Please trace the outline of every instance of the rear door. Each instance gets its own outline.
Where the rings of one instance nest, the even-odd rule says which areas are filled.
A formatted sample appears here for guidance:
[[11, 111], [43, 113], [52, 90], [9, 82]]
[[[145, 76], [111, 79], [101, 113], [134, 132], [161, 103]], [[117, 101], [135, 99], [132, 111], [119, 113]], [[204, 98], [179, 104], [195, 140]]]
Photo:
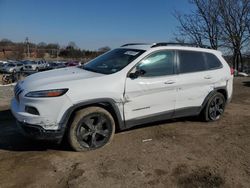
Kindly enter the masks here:
[[207, 66], [205, 57], [203, 52], [183, 50], [177, 50], [178, 57], [177, 55], [178, 72], [177, 91], [178, 89], [175, 110], [175, 117], [189, 115], [194, 115], [198, 113], [203, 102], [206, 97], [213, 89], [213, 76], [207, 70]]
[[169, 116], [170, 118], [173, 114], [176, 97], [176, 78], [175, 69], [176, 55], [175, 51], [171, 50], [166, 50], [162, 51], [155, 52], [142, 60], [132, 71], [139, 70], [145, 71], [145, 74], [133, 79], [134, 78], [127, 77], [126, 81], [124, 99], [125, 97], [126, 102], [124, 105], [125, 119], [126, 121], [149, 117], [157, 116], [160, 117], [160, 115], [165, 114], [165, 117]]

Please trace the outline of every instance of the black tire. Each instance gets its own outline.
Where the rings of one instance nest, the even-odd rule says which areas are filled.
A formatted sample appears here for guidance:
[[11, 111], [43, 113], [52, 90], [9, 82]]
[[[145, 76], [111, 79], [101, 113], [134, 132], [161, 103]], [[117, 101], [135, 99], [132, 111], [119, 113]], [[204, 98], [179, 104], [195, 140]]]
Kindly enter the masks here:
[[39, 68], [36, 68], [35, 71], [38, 72], [39, 72]]
[[84, 109], [77, 111], [68, 131], [68, 140], [71, 147], [76, 151], [86, 151], [96, 149], [102, 147], [107, 144], [111, 141], [114, 135], [115, 131], [115, 124], [114, 120], [112, 116], [109, 112], [104, 109], [100, 107], [89, 107]]
[[226, 103], [225, 98], [221, 93], [215, 92], [210, 98], [207, 103], [203, 111], [202, 115], [204, 120], [209, 122], [210, 121], [215, 121], [219, 120], [223, 113], [224, 113], [225, 105]]

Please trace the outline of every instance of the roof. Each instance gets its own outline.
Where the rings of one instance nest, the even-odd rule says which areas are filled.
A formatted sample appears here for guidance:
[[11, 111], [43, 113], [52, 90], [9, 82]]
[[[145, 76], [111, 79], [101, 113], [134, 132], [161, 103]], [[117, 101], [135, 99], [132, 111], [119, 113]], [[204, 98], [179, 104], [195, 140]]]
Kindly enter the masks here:
[[203, 45], [194, 44], [190, 43], [172, 43], [162, 42], [160, 43], [130, 43], [122, 45], [121, 48], [138, 49], [142, 50], [146, 50], [146, 51], [150, 49], [158, 48], [162, 48], [166, 49], [166, 47], [170, 49], [178, 49], [200, 51], [209, 51], [215, 53], [213, 52], [218, 52], [217, 50], [211, 49], [211, 47]]

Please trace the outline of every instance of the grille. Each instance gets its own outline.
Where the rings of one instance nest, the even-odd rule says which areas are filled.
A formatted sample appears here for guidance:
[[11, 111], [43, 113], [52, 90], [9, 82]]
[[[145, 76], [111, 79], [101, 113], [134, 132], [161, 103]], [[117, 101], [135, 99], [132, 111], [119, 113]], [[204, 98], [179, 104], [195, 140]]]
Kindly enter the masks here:
[[23, 90], [18, 83], [17, 83], [14, 89], [15, 98], [16, 98], [18, 102], [19, 100], [19, 96], [23, 91]]

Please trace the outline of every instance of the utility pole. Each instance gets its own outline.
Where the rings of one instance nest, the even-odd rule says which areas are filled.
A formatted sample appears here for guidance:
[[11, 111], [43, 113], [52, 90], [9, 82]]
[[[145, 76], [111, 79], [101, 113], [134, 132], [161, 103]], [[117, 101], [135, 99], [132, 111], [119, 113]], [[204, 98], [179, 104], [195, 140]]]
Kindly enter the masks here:
[[57, 58], [57, 63], [58, 61], [59, 49], [57, 47], [56, 51], [57, 55], [56, 60]]
[[29, 41], [28, 37], [26, 37], [25, 42], [27, 46], [27, 55], [29, 59], [30, 57], [30, 52], [29, 45]]

